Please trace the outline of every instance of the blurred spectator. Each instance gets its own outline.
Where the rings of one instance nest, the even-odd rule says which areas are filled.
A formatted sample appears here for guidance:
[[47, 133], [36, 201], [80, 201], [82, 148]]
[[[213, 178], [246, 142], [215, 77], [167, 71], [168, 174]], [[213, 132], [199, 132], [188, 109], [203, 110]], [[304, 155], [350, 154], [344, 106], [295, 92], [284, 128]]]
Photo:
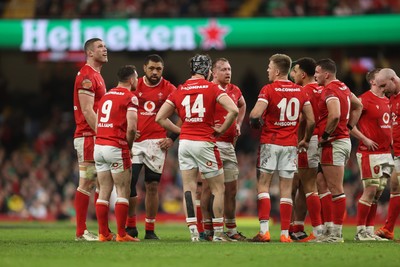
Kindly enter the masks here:
[[[326, 16], [330, 15], [339, 16], [345, 16], [359, 14], [367, 14], [400, 13], [400, 0], [359, 0], [355, 1], [351, 0], [263, 0], [259, 1], [258, 6], [253, 7], [252, 1], [238, 0], [231, 1], [225, 0], [202, 0], [198, 1], [192, 0], [86, 0], [82, 1], [76, 0], [36, 0], [36, 8], [35, 13], [37, 18], [130, 18], [134, 17], [143, 18], [164, 18], [187, 17], [222, 17], [249, 16], [278, 17], [307, 16]], [[2, 7], [0, 4], [0, 12]]]

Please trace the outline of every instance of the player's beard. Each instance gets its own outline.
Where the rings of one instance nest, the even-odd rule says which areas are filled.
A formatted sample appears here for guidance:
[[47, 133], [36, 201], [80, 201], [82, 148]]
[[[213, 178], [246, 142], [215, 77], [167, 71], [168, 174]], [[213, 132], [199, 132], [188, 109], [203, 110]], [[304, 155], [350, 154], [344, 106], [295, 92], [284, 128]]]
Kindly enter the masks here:
[[152, 85], [155, 85], [159, 83], [161, 79], [161, 75], [160, 77], [154, 76], [150, 76], [150, 77], [146, 75], [146, 78], [148, 82]]

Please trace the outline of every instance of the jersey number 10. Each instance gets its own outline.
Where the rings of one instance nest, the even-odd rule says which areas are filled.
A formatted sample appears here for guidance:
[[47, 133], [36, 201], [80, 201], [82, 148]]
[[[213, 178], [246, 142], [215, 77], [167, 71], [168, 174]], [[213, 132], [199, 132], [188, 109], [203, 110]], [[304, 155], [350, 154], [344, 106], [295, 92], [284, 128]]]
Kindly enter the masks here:
[[294, 121], [298, 119], [299, 115], [300, 103], [298, 99], [296, 98], [291, 98], [288, 102], [288, 98], [283, 98], [278, 104], [277, 106], [280, 110], [280, 121], [285, 121], [289, 120], [290, 121]]

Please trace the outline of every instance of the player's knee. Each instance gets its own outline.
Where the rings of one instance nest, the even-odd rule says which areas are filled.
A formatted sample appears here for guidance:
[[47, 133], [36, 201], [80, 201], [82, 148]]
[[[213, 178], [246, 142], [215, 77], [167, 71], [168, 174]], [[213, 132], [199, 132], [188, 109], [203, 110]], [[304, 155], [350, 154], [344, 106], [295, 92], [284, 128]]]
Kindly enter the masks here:
[[231, 182], [236, 181], [238, 180], [239, 172], [237, 169], [224, 169], [224, 179], [225, 183], [227, 183]]
[[390, 182], [390, 192], [393, 193], [400, 193], [400, 176], [396, 176], [393, 180], [393, 176]]
[[158, 185], [159, 183], [155, 181], [151, 181], [153, 182], [146, 182], [146, 194], [154, 195], [158, 193]]
[[388, 180], [388, 178], [384, 177], [382, 178], [380, 178], [380, 182], [378, 187], [378, 191], [383, 191], [385, 188], [387, 184]]
[[362, 180], [364, 189], [364, 191], [369, 187], [374, 187], [378, 188], [379, 187], [381, 182], [380, 183], [380, 178], [367, 178], [369, 179], [364, 179]]
[[79, 165], [79, 177], [86, 180], [90, 180], [90, 181], [95, 179], [96, 177], [96, 170], [94, 165]]

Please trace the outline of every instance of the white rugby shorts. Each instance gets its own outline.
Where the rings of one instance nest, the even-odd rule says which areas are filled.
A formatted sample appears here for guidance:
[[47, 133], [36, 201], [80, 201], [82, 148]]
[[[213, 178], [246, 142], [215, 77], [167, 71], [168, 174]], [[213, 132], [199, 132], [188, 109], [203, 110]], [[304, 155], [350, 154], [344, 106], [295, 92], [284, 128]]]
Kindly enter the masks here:
[[129, 150], [126, 150], [112, 146], [100, 145], [96, 144], [94, 148], [94, 157], [96, 169], [97, 172], [110, 171], [113, 173], [119, 173], [131, 167], [131, 163], [130, 154]]
[[144, 164], [151, 170], [156, 173], [161, 174], [163, 170], [167, 152], [166, 150], [162, 150], [157, 143], [163, 139], [148, 139], [140, 142], [134, 142], [132, 148], [132, 164]]

